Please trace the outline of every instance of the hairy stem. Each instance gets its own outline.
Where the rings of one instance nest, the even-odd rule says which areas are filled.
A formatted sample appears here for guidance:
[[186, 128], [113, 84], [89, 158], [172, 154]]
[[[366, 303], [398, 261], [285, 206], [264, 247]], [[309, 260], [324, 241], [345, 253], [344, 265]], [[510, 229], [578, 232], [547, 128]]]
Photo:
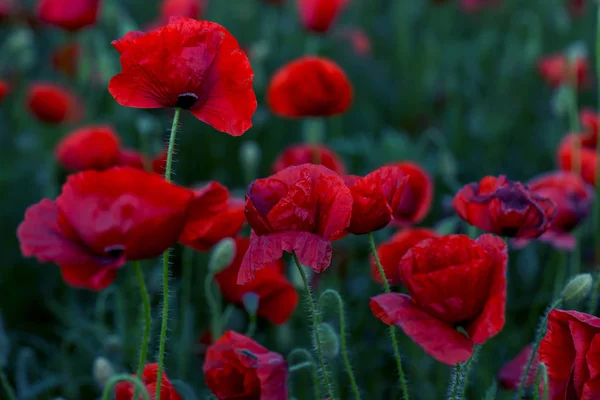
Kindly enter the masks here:
[[[137, 372], [137, 376], [141, 377], [146, 363], [151, 327], [151, 310], [150, 301], [143, 274], [140, 261], [135, 261], [134, 266], [139, 287], [142, 303], [142, 311], [144, 319], [144, 326], [142, 340], [142, 344], [140, 350], [139, 360]], [[136, 387], [134, 394], [134, 399], [138, 399], [138, 391]]]
[[[319, 388], [320, 384], [319, 379], [316, 361], [314, 359], [313, 355], [306, 349], [299, 348], [293, 350], [288, 354], [287, 358], [287, 362], [290, 366], [290, 373], [294, 371], [304, 367], [308, 363], [311, 367], [311, 373], [313, 382], [314, 398], [317, 399], [321, 399], [320, 389]], [[309, 361], [298, 364], [292, 364], [291, 360], [296, 354], [305, 356], [304, 357]]]

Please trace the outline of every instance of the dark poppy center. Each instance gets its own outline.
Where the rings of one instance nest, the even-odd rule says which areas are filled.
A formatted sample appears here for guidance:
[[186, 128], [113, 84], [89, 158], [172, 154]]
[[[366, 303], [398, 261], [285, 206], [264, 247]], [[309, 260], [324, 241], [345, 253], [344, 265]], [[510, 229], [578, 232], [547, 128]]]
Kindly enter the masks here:
[[123, 256], [125, 248], [125, 246], [121, 245], [113, 245], [105, 248], [104, 251], [107, 257], [114, 259], [117, 259]]
[[531, 205], [531, 200], [527, 196], [518, 186], [513, 186], [499, 189], [495, 194], [496, 198], [503, 202], [505, 207], [509, 209], [522, 210], [526, 208]]
[[183, 109], [189, 109], [195, 104], [198, 99], [198, 97], [196, 94], [188, 92], [188, 93], [179, 94], [175, 107]]

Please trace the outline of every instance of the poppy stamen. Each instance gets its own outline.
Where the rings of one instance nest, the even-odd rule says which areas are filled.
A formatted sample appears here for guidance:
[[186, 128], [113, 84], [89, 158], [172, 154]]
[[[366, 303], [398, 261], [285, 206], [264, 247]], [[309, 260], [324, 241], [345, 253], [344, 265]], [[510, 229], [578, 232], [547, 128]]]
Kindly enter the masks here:
[[180, 108], [185, 110], [189, 109], [195, 104], [198, 99], [198, 95], [195, 94], [190, 92], [179, 94], [175, 107]]

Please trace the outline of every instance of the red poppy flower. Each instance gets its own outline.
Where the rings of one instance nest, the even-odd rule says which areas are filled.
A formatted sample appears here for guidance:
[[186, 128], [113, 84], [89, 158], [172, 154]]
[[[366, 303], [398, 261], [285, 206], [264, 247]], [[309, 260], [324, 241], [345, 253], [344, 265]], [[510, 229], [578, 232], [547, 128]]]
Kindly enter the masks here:
[[202, 19], [202, 15], [205, 8], [205, 0], [163, 0], [161, 7], [161, 16], [164, 21], [169, 21], [169, 17], [184, 17], [196, 19]]
[[576, 311], [552, 310], [549, 315], [547, 333], [541, 342], [538, 355], [540, 361], [546, 365], [549, 379], [549, 399], [553, 400], [566, 399], [596, 399], [600, 397], [600, 384], [598, 372], [600, 371], [600, 318]]
[[118, 164], [120, 148], [120, 140], [111, 126], [88, 126], [76, 130], [61, 140], [57, 147], [55, 152], [58, 162], [65, 168], [72, 171], [80, 171], [92, 169], [101, 170], [109, 168]]
[[117, 165], [122, 166], [127, 166], [139, 169], [145, 169], [145, 156], [141, 153], [136, 150], [132, 149], [121, 149], [118, 156], [118, 160]]
[[55, 50], [52, 56], [52, 64], [55, 69], [61, 72], [70, 77], [74, 77], [77, 73], [78, 63], [80, 55], [80, 51], [79, 47], [77, 43], [73, 42], [74, 43], [69, 43]]
[[45, 199], [28, 209], [17, 233], [23, 255], [34, 256], [41, 262], [51, 262], [59, 264], [64, 280], [70, 285], [99, 291], [108, 286], [114, 279], [118, 270], [129, 260], [139, 260], [157, 257], [176, 242], [186, 220], [186, 215], [193, 198], [191, 191], [166, 182], [161, 176], [122, 166], [101, 172], [87, 171], [72, 175], [68, 179], [56, 201]]
[[[417, 244], [424, 240], [439, 236], [435, 231], [428, 229], [409, 229], [399, 232], [386, 242], [377, 247], [377, 253], [389, 283], [393, 285], [397, 285], [401, 283], [399, 267], [400, 261], [407, 251]], [[371, 276], [379, 283], [383, 282], [378, 270], [377, 266], [373, 257], [371, 257]]]
[[246, 54], [241, 50], [235, 38], [224, 28], [216, 23], [183, 18], [172, 17], [169, 24], [149, 33], [131, 32], [121, 39], [111, 42], [121, 55], [122, 72], [111, 79], [108, 90], [120, 105], [137, 108], [152, 108], [175, 107], [190, 110], [194, 116], [217, 130], [236, 136], [241, 135], [252, 126], [251, 119], [257, 106], [256, 98], [252, 87], [253, 73]]
[[311, 57], [303, 57], [284, 66], [274, 74], [269, 84], [267, 96], [267, 100], [272, 112], [278, 115], [291, 118], [300, 117], [318, 117], [331, 116], [344, 113], [351, 106], [353, 95], [353, 91], [350, 83], [344, 71], [335, 62], [322, 58], [309, 56]]
[[313, 32], [322, 34], [327, 32], [333, 24], [348, 2], [348, 0], [298, 0], [299, 11], [303, 26], [308, 30]]
[[69, 31], [75, 31], [87, 26], [95, 24], [99, 8], [100, 0], [40, 0], [37, 9], [37, 13], [40, 20], [46, 23], [57, 26]]
[[350, 223], [352, 208], [352, 195], [341, 177], [332, 171], [322, 166], [305, 164], [285, 169], [268, 178], [256, 180], [250, 184], [246, 196], [246, 217], [253, 231], [250, 245], [240, 268], [238, 283], [243, 284], [253, 279], [255, 270], [260, 270], [267, 264], [281, 258], [283, 251], [296, 253], [300, 262], [319, 273], [329, 266], [331, 259], [331, 241], [342, 237]]
[[399, 169], [401, 173], [408, 177], [407, 184], [401, 200], [395, 209], [393, 216], [395, 222], [403, 226], [409, 226], [420, 222], [425, 218], [431, 207], [433, 196], [433, 184], [430, 176], [424, 169], [417, 164], [410, 162], [402, 162], [389, 165]]
[[575, 228], [589, 213], [592, 207], [594, 192], [593, 187], [585, 183], [581, 177], [569, 172], [552, 172], [541, 176], [529, 182], [529, 187], [531, 192], [548, 199], [552, 200], [556, 205], [556, 214], [550, 225], [550, 227], [539, 239], [550, 243], [561, 249], [570, 250], [575, 246], [575, 239], [569, 232]]
[[10, 87], [8, 83], [6, 81], [0, 80], [0, 104], [9, 92], [10, 91]]
[[[147, 364], [144, 368], [142, 376], [142, 382], [153, 400], [155, 397], [158, 374], [158, 364]], [[165, 373], [163, 371], [160, 395], [160, 400], [184, 400], [175, 390]], [[119, 382], [115, 387], [115, 400], [134, 400], [135, 388], [130, 382]]]
[[596, 144], [598, 139], [598, 135], [590, 136], [584, 136], [580, 134], [573, 133], [566, 136], [559, 145], [558, 152], [558, 160], [559, 168], [564, 171], [573, 171], [573, 151], [575, 147], [575, 142], [578, 142], [579, 158], [581, 162], [580, 169], [580, 173], [585, 182], [595, 185], [597, 159], [596, 150]]
[[0, 0], [0, 22], [11, 17], [11, 16], [15, 14], [16, 8], [15, 3], [11, 0]]
[[27, 104], [29, 109], [38, 120], [48, 123], [68, 123], [77, 121], [82, 115], [81, 103], [71, 92], [61, 86], [50, 83], [36, 83], [29, 86], [27, 94]]
[[[502, 330], [505, 321], [507, 246], [501, 238], [485, 234], [474, 241], [465, 235], [450, 235], [425, 240], [411, 248], [400, 261], [399, 268], [401, 279], [410, 295], [391, 293], [372, 297], [370, 305], [374, 315], [388, 325], [397, 325], [430, 355], [441, 362], [451, 365], [465, 361], [470, 358], [474, 344], [482, 344]], [[466, 330], [468, 337], [457, 330], [459, 326]]]
[[518, 182], [511, 182], [502, 174], [499, 178], [488, 176], [480, 181], [466, 185], [454, 197], [452, 204], [459, 216], [470, 224], [484, 231], [497, 234], [503, 236], [530, 239], [536, 238], [543, 234], [550, 227], [556, 213], [556, 204], [550, 199], [531, 192], [528, 187]]
[[179, 242], [200, 251], [208, 250], [221, 240], [227, 237], [234, 237], [239, 233], [245, 221], [244, 204], [242, 200], [230, 199], [228, 190], [217, 182], [211, 182], [202, 188], [194, 191], [194, 198], [185, 227], [179, 238]]
[[208, 349], [203, 367], [206, 383], [210, 390], [221, 400], [248, 399], [273, 400], [287, 399], [287, 366], [283, 357], [279, 354], [268, 350], [247, 337], [232, 331], [228, 331]]
[[599, 130], [600, 122], [598, 115], [598, 112], [590, 108], [586, 108], [580, 112], [580, 120], [581, 124], [585, 131], [585, 133], [589, 135], [591, 139], [595, 140], [597, 138]]
[[364, 56], [370, 55], [372, 47], [371, 41], [369, 37], [366, 32], [359, 27], [345, 27], [339, 31], [338, 36], [349, 41], [352, 46], [352, 48], [357, 55]]
[[[532, 346], [527, 344], [515, 358], [502, 367], [498, 374], [498, 381], [503, 388], [507, 390], [514, 390], [518, 389], [526, 365], [532, 353]], [[537, 354], [536, 354], [526, 380], [526, 387], [532, 386], [534, 384], [539, 362]]]
[[274, 174], [288, 167], [300, 165], [308, 163], [322, 165], [343, 176], [346, 169], [344, 163], [334, 151], [322, 145], [295, 145], [285, 149], [278, 157], [275, 161], [272, 168]]
[[575, 79], [578, 87], [580, 88], [588, 84], [590, 80], [589, 62], [586, 58], [580, 57], [573, 61], [569, 61], [565, 55], [561, 54], [554, 54], [542, 58], [538, 64], [539, 71], [542, 77], [550, 86], [554, 88]]
[[236, 238], [236, 253], [234, 261], [226, 268], [214, 277], [224, 298], [228, 301], [239, 305], [243, 305], [243, 296], [248, 293], [255, 293], [259, 299], [257, 315], [267, 319], [275, 324], [284, 324], [290, 317], [298, 304], [298, 296], [295, 289], [285, 276], [285, 264], [281, 260], [268, 264], [261, 270], [256, 272], [254, 280], [242, 285], [237, 285], [237, 278], [243, 258], [250, 244], [250, 240], [246, 238]]

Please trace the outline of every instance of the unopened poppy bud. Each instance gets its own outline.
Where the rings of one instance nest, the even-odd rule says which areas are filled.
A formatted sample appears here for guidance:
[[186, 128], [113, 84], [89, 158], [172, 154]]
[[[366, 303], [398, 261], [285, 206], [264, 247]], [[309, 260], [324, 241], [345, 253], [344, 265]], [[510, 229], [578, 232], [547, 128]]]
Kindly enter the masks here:
[[261, 158], [261, 150], [258, 144], [254, 141], [246, 141], [241, 145], [239, 153], [240, 161], [245, 178], [247, 181], [251, 181], [257, 178], [258, 174], [258, 170]]
[[571, 301], [576, 302], [586, 297], [590, 291], [593, 284], [593, 280], [590, 273], [577, 275], [568, 282], [563, 291], [561, 297], [566, 301]]
[[243, 304], [245, 309], [250, 315], [255, 316], [259, 306], [259, 300], [260, 300], [257, 294], [252, 292], [249, 292], [244, 295], [242, 299]]
[[225, 238], [218, 242], [214, 247], [211, 253], [209, 263], [209, 268], [211, 272], [215, 274], [221, 271], [226, 267], [231, 264], [235, 256], [236, 249], [234, 240], [231, 238]]
[[93, 375], [94, 379], [100, 387], [104, 387], [106, 384], [115, 373], [114, 369], [111, 363], [105, 357], [99, 357], [95, 359], [93, 366]]
[[339, 353], [340, 349], [340, 345], [338, 335], [330, 324], [326, 323], [321, 323], [318, 327], [321, 343], [323, 355], [330, 359], [336, 358]]

